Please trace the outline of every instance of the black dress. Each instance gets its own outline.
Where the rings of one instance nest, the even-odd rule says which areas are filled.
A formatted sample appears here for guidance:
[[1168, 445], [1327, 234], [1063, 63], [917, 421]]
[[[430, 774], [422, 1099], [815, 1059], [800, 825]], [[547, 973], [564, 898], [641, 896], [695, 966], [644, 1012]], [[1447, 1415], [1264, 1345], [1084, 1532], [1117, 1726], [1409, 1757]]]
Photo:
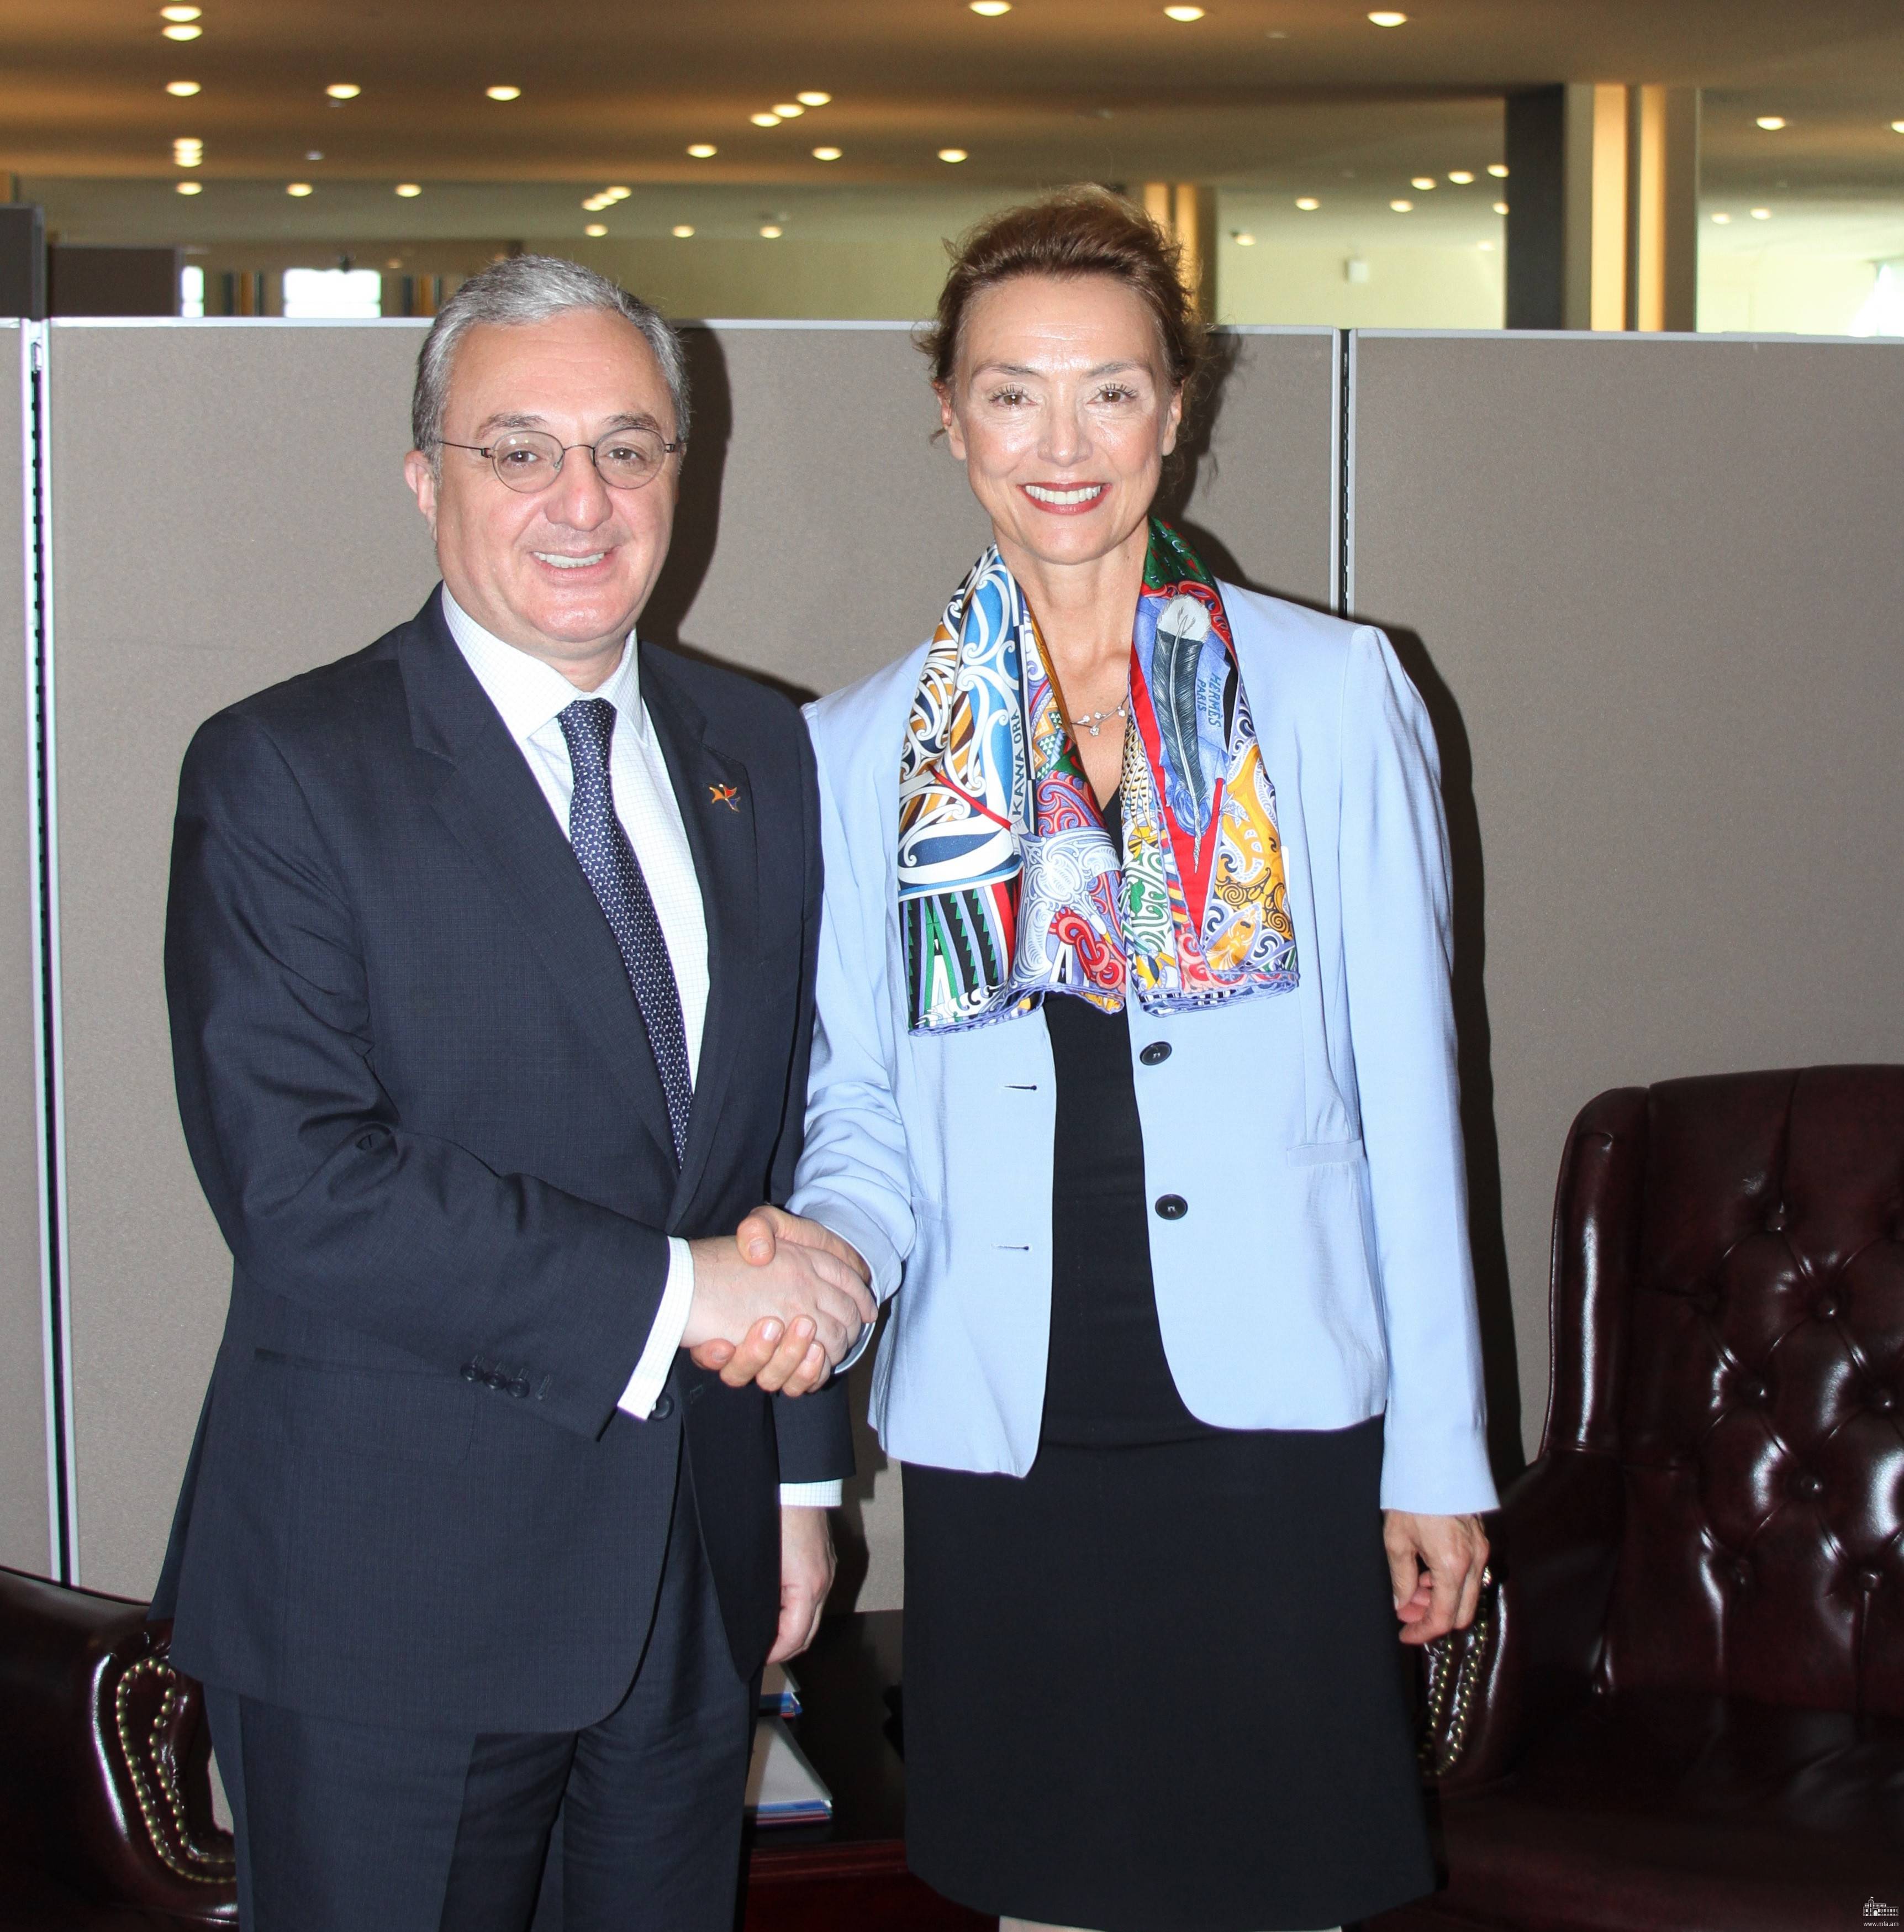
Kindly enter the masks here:
[[905, 1466], [905, 1732], [909, 1862], [936, 1889], [976, 1910], [1108, 1932], [1303, 1932], [1356, 1920], [1429, 1891], [1433, 1885], [1380, 1523], [1381, 1420], [1336, 1432], [1222, 1431], [1201, 1424], [1182, 1402], [1165, 1357], [1151, 1276], [1141, 1138], [1127, 1019], [1062, 996], [1044, 1003], [1057, 1074], [1051, 1352], [1039, 1454], [1024, 1478]]

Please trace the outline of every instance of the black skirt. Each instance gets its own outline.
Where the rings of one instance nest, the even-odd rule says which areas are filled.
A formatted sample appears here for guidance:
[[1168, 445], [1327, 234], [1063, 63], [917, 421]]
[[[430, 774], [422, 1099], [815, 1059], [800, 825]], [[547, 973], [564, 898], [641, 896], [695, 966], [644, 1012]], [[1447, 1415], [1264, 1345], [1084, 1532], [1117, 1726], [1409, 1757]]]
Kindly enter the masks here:
[[1025, 1478], [906, 1466], [904, 1715], [909, 1862], [930, 1885], [973, 1909], [1106, 1932], [1307, 1932], [1358, 1919], [1430, 1891], [1433, 1883], [1379, 1514], [1381, 1420], [1332, 1432], [1219, 1431], [1201, 1423], [1180, 1400], [1163, 1350], [1150, 1265], [1147, 1205], [1127, 1018], [1062, 997], [1045, 1003], [1057, 1075], [1052, 1330], [1041, 1448]]
[[1234, 1432], [1145, 1447], [1102, 1449], [1045, 1444], [1026, 1478], [904, 1467], [906, 1580], [904, 1722], [909, 1863], [935, 1889], [975, 1910], [1109, 1932], [1307, 1932], [1354, 1921], [1431, 1891], [1433, 1882], [1378, 1506], [1382, 1430], [1379, 1420], [1340, 1432]]

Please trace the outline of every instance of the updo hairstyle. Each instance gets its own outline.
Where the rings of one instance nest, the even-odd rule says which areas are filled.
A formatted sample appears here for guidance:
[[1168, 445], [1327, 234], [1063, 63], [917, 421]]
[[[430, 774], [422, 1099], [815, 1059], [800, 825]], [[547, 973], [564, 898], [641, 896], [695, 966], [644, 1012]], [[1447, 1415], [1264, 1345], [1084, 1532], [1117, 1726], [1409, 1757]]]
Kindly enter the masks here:
[[939, 298], [935, 321], [921, 332], [919, 344], [930, 361], [935, 387], [949, 388], [958, 358], [964, 322], [972, 298], [984, 290], [1022, 275], [1048, 275], [1067, 279], [1102, 274], [1138, 296], [1158, 325], [1169, 380], [1190, 402], [1208, 356], [1206, 331], [1180, 277], [1181, 249], [1140, 208], [1103, 188], [1081, 184], [991, 216], [947, 248], [953, 263]]

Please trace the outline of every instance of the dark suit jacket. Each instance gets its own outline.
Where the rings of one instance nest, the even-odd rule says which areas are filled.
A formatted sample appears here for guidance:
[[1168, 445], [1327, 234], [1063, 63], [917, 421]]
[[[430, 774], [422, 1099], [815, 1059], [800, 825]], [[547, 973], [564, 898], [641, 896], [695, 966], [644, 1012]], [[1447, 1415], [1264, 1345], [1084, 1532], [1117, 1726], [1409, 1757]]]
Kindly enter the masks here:
[[358, 654], [247, 698], [202, 727], [184, 761], [165, 960], [180, 1108], [193, 1160], [235, 1261], [231, 1307], [181, 1496], [154, 1614], [175, 1614], [175, 1660], [224, 1688], [325, 1714], [490, 1730], [578, 1729], [612, 1709], [633, 1676], [648, 1624], [684, 1438], [703, 1534], [737, 1667], [757, 1669], [775, 1628], [778, 1571], [776, 1482], [836, 1478], [851, 1468], [843, 1388], [789, 1402], [727, 1388], [679, 1356], [662, 1400], [645, 1424], [617, 1410], [664, 1290], [667, 1236], [724, 1234], [763, 1198], [784, 1199], [799, 1150], [821, 869], [815, 779], [803, 723], [787, 700], [737, 675], [642, 645], [640, 688], [680, 801], [706, 910], [712, 986], [685, 1167], [676, 1174], [662, 1090], [615, 940], [530, 770], [450, 636], [434, 595], [417, 617]]

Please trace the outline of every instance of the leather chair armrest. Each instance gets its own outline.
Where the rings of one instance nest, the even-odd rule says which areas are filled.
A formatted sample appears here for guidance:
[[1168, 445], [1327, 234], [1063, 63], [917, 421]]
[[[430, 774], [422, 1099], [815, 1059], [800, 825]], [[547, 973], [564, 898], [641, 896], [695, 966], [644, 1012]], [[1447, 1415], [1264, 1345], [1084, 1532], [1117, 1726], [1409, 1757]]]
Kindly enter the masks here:
[[211, 1817], [208, 1737], [199, 1688], [169, 1664], [169, 1626], [147, 1622], [145, 1606], [0, 1570], [0, 1729], [7, 1741], [0, 1760], [0, 1853], [7, 1860], [50, 1875], [90, 1899], [196, 1925], [236, 1925], [233, 1844]]
[[1493, 1576], [1472, 1627], [1426, 1647], [1423, 1660], [1425, 1722], [1420, 1748], [1424, 1771], [1444, 1792], [1454, 1795], [1493, 1781], [1510, 1772], [1533, 1738], [1559, 1712], [1589, 1695], [1612, 1588], [1623, 1518], [1624, 1488], [1619, 1465], [1608, 1457], [1570, 1449], [1542, 1456], [1525, 1471], [1488, 1521]]

